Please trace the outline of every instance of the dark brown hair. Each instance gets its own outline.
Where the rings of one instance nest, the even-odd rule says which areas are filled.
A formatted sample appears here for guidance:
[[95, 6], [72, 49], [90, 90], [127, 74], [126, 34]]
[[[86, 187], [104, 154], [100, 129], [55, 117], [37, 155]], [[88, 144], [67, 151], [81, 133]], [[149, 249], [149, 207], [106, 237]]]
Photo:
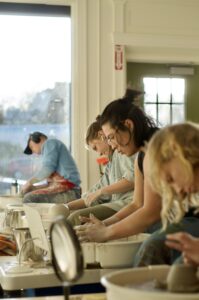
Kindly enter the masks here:
[[110, 124], [112, 128], [118, 129], [122, 131], [128, 131], [128, 128], [124, 124], [124, 120], [128, 119], [132, 120], [134, 125], [133, 137], [135, 145], [139, 148], [139, 147], [143, 146], [145, 141], [148, 141], [153, 133], [157, 128], [152, 118], [146, 115], [144, 111], [133, 103], [134, 102], [135, 94], [133, 90], [127, 89], [125, 94], [122, 98], [115, 100], [108, 104], [102, 113], [100, 119], [101, 127], [106, 123]]

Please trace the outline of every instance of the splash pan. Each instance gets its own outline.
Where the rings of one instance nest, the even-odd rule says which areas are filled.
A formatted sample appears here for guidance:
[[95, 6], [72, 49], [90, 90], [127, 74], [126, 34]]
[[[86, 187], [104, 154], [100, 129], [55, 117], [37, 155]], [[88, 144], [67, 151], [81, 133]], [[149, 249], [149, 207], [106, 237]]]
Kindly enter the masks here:
[[161, 299], [166, 300], [194, 300], [199, 299], [199, 293], [172, 293], [155, 287], [155, 281], [162, 281], [166, 280], [170, 267], [162, 265], [163, 266], [152, 266], [146, 267], [136, 268], [129, 270], [110, 273], [101, 279], [102, 284], [106, 287], [107, 293], [107, 300], [119, 300], [123, 299], [128, 300], [135, 300], [139, 299], [146, 300], [157, 300]]

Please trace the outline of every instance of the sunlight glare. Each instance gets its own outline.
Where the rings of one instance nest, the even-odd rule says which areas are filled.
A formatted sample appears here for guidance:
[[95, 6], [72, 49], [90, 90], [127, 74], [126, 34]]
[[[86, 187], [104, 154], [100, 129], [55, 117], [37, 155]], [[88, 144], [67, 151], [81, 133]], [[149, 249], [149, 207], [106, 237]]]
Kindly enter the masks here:
[[0, 95], [0, 104], [4, 101], [4, 97], [10, 96], [9, 105], [17, 106], [17, 98], [22, 97], [27, 93], [32, 93], [41, 91], [42, 89], [53, 88], [55, 82], [71, 82], [71, 24], [70, 18], [62, 17], [21, 16], [0, 15], [0, 39], [1, 43], [0, 54], [0, 80], [1, 84]]

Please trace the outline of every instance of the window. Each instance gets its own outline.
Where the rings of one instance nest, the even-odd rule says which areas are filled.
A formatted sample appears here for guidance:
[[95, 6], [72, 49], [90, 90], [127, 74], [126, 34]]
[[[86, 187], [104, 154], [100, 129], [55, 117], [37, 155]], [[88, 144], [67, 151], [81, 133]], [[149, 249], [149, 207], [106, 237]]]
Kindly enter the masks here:
[[[50, 136], [54, 136], [63, 141], [70, 150], [71, 114], [70, 108], [71, 94], [71, 28], [70, 7], [64, 6], [0, 3], [0, 39], [1, 43], [0, 54], [0, 81], [1, 85], [0, 94], [0, 153], [1, 157], [0, 166], [0, 177], [5, 181], [13, 178], [25, 180], [32, 176], [39, 164], [39, 159], [33, 156], [28, 157], [23, 153], [29, 134], [35, 131], [40, 131]], [[0, 192], [3, 193], [3, 186], [0, 185]]]
[[144, 108], [145, 112], [156, 120], [158, 125], [163, 126], [170, 124], [176, 123], [183, 122], [185, 118], [185, 80], [181, 78], [160, 78], [146, 77], [143, 79], [144, 85], [144, 89], [145, 93], [144, 100]]

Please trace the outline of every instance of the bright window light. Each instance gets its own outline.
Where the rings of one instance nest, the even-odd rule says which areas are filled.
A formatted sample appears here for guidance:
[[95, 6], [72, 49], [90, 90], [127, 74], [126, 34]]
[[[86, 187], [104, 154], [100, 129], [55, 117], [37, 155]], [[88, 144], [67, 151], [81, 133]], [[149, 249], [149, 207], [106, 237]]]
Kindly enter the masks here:
[[[23, 153], [29, 134], [35, 131], [40, 131], [50, 136], [54, 136], [60, 139], [70, 148], [71, 124], [71, 96], [71, 21], [70, 16], [65, 15], [19, 14], [0, 14], [0, 39], [1, 43], [0, 52], [0, 138], [1, 147], [0, 152], [1, 157], [0, 168], [0, 178], [5, 180], [5, 178], [28, 179], [35, 170], [36, 166], [39, 161], [37, 157], [27, 157]], [[0, 184], [0, 191], [2, 194], [2, 188]]]

